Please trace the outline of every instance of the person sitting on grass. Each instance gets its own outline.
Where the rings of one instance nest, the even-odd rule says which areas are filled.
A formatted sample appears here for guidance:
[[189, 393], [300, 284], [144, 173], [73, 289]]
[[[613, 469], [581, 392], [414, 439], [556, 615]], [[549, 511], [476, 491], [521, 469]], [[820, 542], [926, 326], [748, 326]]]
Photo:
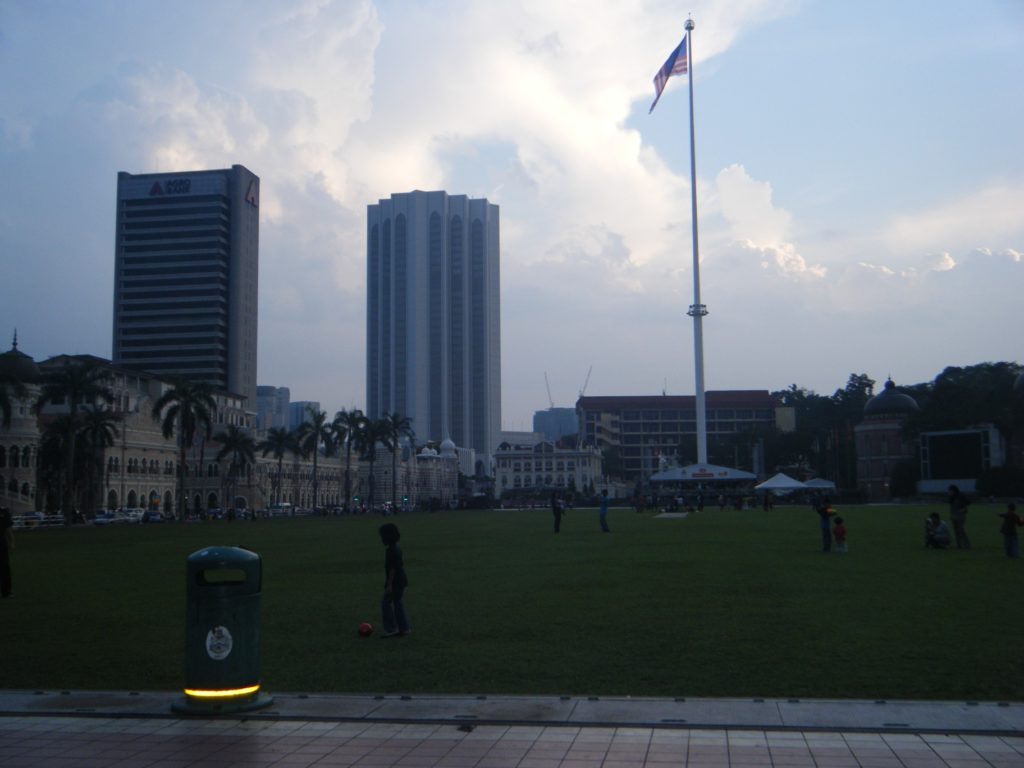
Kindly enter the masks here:
[[941, 519], [939, 513], [933, 512], [925, 521], [925, 548], [944, 549], [949, 548], [950, 542], [950, 534], [948, 526]]

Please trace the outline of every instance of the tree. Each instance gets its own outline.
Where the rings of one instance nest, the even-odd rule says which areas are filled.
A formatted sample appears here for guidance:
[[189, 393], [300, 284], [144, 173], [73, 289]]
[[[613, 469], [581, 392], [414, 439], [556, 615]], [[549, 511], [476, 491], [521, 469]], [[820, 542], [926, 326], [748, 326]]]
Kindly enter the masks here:
[[383, 429], [382, 442], [391, 454], [392, 464], [392, 509], [397, 511], [397, 456], [402, 437], [411, 437], [413, 433], [410, 418], [402, 416], [395, 411], [383, 418]]
[[68, 509], [65, 490], [68, 485], [68, 477], [71, 473], [68, 461], [68, 444], [74, 441], [77, 430], [75, 419], [69, 414], [62, 414], [48, 421], [41, 435], [39, 454], [39, 486], [47, 489], [45, 506], [46, 510], [51, 512], [59, 508]]
[[344, 497], [343, 508], [347, 514], [351, 500], [351, 482], [350, 467], [353, 448], [359, 451], [362, 433], [366, 430], [368, 420], [359, 408], [350, 411], [342, 410], [337, 412], [331, 426], [334, 442], [339, 446], [345, 444]]
[[313, 493], [313, 508], [320, 507], [318, 476], [318, 457], [321, 444], [325, 447], [325, 455], [330, 456], [333, 450], [333, 441], [332, 424], [327, 422], [327, 413], [306, 405], [307, 419], [296, 429], [296, 439], [303, 453], [308, 455], [312, 452], [313, 462], [313, 475], [312, 479]]
[[363, 458], [369, 462], [369, 507], [372, 512], [375, 505], [375, 474], [376, 446], [378, 442], [383, 442], [388, 438], [389, 428], [384, 420], [370, 420], [362, 432], [360, 445]]
[[79, 410], [82, 406], [95, 404], [99, 401], [113, 403], [113, 394], [106, 384], [110, 373], [91, 361], [73, 362], [67, 359], [62, 366], [44, 373], [41, 380], [42, 388], [35, 407], [38, 413], [47, 404], [59, 405], [66, 404], [68, 408], [69, 423], [62, 430], [65, 438], [63, 447], [64, 461], [64, 487], [60, 497], [66, 525], [70, 525], [73, 521], [76, 496], [75, 452], [79, 420]]
[[84, 458], [83, 464], [86, 469], [86, 499], [85, 508], [91, 511], [98, 508], [96, 489], [103, 488], [105, 450], [114, 445], [116, 437], [121, 433], [117, 425], [123, 420], [120, 415], [108, 409], [93, 406], [82, 413], [83, 421], [79, 429], [78, 439], [80, 451]]
[[230, 503], [229, 508], [235, 508], [235, 489], [240, 471], [244, 472], [247, 466], [255, 462], [256, 443], [251, 436], [234, 425], [228, 425], [226, 430], [213, 437], [222, 445], [214, 459], [219, 462], [228, 456], [232, 457], [228, 474], [228, 484], [230, 491]]
[[178, 474], [179, 482], [178, 507], [179, 519], [184, 519], [186, 512], [185, 485], [186, 463], [186, 450], [193, 442], [197, 433], [201, 431], [203, 439], [209, 439], [212, 427], [212, 421], [216, 408], [212, 387], [204, 382], [195, 382], [179, 377], [174, 380], [171, 387], [154, 403], [151, 414], [153, 419], [160, 422], [163, 436], [168, 439], [177, 433], [179, 448], [179, 461]]
[[287, 452], [295, 453], [300, 450], [295, 435], [285, 428], [273, 427], [268, 430], [265, 439], [258, 444], [257, 449], [261, 451], [263, 458], [272, 453], [277, 462], [277, 474], [274, 486], [275, 496], [274, 503], [279, 506], [283, 465], [283, 458]]

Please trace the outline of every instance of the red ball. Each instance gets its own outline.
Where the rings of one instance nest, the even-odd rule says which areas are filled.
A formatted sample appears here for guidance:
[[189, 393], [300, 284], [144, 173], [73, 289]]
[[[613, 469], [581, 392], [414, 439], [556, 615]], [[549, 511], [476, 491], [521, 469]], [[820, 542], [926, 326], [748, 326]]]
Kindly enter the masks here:
[[364, 622], [359, 625], [358, 631], [359, 635], [363, 637], [367, 637], [371, 635], [373, 631], [373, 625], [367, 622]]

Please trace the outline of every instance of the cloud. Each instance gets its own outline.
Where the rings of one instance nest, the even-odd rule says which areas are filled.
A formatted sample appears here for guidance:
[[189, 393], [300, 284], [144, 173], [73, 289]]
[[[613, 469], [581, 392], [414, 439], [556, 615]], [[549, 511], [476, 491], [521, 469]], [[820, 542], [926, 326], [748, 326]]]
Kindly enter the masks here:
[[1020, 214], [1024, 209], [1024, 182], [999, 182], [971, 191], [957, 199], [945, 202], [928, 210], [894, 216], [882, 233], [882, 242], [895, 253], [917, 253], [942, 248], [971, 248], [977, 246], [979, 238], [983, 237], [993, 246], [1010, 247], [1008, 240], [1014, 239], [1013, 246], [1020, 248], [1024, 242], [1024, 227]]
[[[627, 392], [692, 391], [689, 177], [635, 125], [654, 95], [650, 77], [679, 39], [678, 5], [667, 0], [604, 4], [526, 0], [497, 3], [461, 2], [373, 3], [368, 0], [307, 0], [290, 3], [233, 0], [190, 6], [122, 3], [82, 6], [73, 31], [26, 5], [42, 65], [55, 75], [48, 81], [25, 69], [35, 94], [56, 83], [75, 97], [39, 107], [30, 96], [0, 105], [0, 168], [21, 183], [0, 201], [0, 247], [47, 264], [56, 276], [67, 251], [76, 253], [76, 279], [52, 279], [45, 292], [59, 305], [109, 306], [115, 172], [245, 165], [261, 176], [260, 383], [291, 386], [294, 397], [321, 401], [327, 409], [361, 403], [364, 386], [365, 206], [394, 192], [435, 188], [489, 199], [501, 205], [504, 398], [506, 413], [518, 420], [545, 400], [538, 369], [563, 382], [563, 405], [594, 364], [590, 392]], [[815, 333], [850, 339], [865, 327], [899, 337], [880, 320], [908, 307], [938, 330], [955, 323], [952, 312], [969, 289], [1003, 294], [1019, 283], [1024, 185], [997, 182], [927, 211], [895, 213], [890, 221], [827, 241], [808, 235], [807, 217], [778, 178], [753, 178], [748, 160], [699, 179], [703, 297], [708, 304], [709, 386], [750, 386], [765, 350], [791, 338], [810, 344]], [[740, 35], [794, 7], [750, 0], [699, 7], [701, 62], [727, 50]], [[51, 320], [55, 351], [109, 349], [109, 317]], [[36, 210], [52, 210], [54, 178], [78, 193], [56, 219], [41, 221]], [[54, 52], [77, 52], [82, 44], [107, 52], [73, 68]], [[43, 288], [16, 282], [10, 294], [40, 295]], [[70, 327], [94, 329], [83, 343], [69, 341]], [[822, 358], [819, 368], [847, 367], [842, 358]]]

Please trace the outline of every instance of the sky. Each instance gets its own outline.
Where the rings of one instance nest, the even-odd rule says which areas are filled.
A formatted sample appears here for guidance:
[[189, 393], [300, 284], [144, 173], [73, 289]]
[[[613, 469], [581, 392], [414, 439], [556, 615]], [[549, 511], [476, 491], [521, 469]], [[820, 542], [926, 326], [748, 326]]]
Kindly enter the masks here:
[[505, 429], [530, 429], [535, 410], [572, 406], [586, 384], [586, 395], [693, 394], [692, 271], [688, 78], [673, 76], [653, 114], [654, 75], [681, 39], [691, 14], [700, 268], [707, 389], [783, 389], [793, 384], [829, 395], [856, 372], [906, 385], [930, 381], [946, 366], [1024, 360], [1024, 2], [1013, 0], [762, 1], [388, 0], [0, 0], [0, 338], [18, 332], [19, 349], [38, 360], [60, 353], [111, 356], [116, 175], [245, 166], [261, 177], [258, 384], [290, 387], [292, 400], [316, 400], [328, 411], [365, 406], [366, 206], [399, 191], [443, 189], [498, 204], [501, 218], [502, 423]]

